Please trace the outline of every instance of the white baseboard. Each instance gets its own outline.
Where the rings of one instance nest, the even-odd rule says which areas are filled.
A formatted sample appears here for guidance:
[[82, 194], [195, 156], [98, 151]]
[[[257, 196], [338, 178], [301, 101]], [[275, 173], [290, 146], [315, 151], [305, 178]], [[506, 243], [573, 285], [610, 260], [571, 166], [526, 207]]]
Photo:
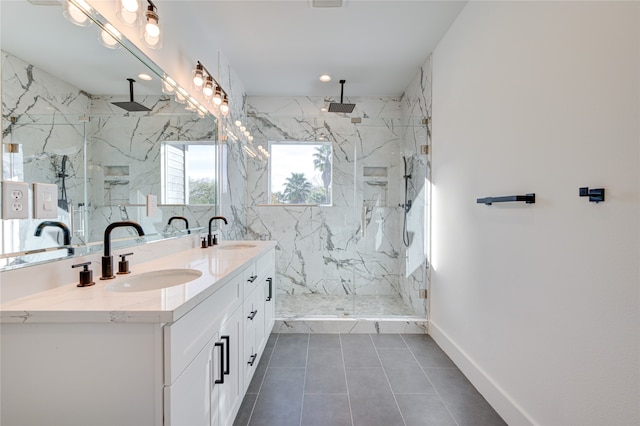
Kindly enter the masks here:
[[429, 323], [429, 334], [440, 347], [452, 360], [461, 371], [505, 421], [510, 425], [515, 426], [536, 424], [529, 415], [498, 386], [483, 369], [472, 360], [446, 333], [441, 330], [437, 324], [431, 320]]

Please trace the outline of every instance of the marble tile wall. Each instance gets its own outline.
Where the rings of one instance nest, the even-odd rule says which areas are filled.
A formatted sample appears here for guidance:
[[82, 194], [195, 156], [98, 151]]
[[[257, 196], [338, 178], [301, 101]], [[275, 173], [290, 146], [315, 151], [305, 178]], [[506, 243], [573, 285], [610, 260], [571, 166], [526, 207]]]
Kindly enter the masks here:
[[[65, 157], [67, 202], [76, 206], [84, 201], [84, 188], [83, 147], [86, 123], [82, 118], [89, 109], [90, 99], [87, 94], [7, 52], [1, 51], [2, 85], [2, 144], [15, 143], [20, 145], [18, 153], [2, 152], [3, 178], [29, 182], [55, 183], [62, 187], [59, 175]], [[32, 236], [40, 220], [2, 221], [3, 252], [38, 249], [59, 244], [54, 233], [45, 231], [40, 239]], [[20, 260], [34, 261], [65, 256], [65, 252], [52, 252], [28, 256]], [[58, 209], [60, 219], [70, 226], [70, 216], [66, 210]], [[81, 242], [82, 235], [74, 235], [73, 243]], [[10, 125], [12, 116], [17, 120], [16, 125]]]
[[[412, 167], [419, 168], [420, 160], [415, 151], [420, 132], [409, 128], [415, 125], [414, 120], [405, 119], [402, 114], [402, 101], [397, 99], [349, 99], [357, 104], [353, 114], [346, 116], [321, 112], [325, 98], [271, 98], [249, 97], [247, 108], [251, 132], [256, 136], [253, 148], [256, 153], [258, 144], [266, 148], [269, 141], [315, 141], [322, 132], [334, 144], [333, 206], [266, 206], [268, 174], [266, 159], [260, 156], [247, 160], [249, 201], [247, 216], [249, 238], [273, 239], [278, 241], [276, 265], [279, 292], [283, 294], [375, 295], [410, 293], [412, 289], [403, 289], [410, 282], [405, 279], [405, 251], [402, 241], [403, 209], [398, 205], [404, 202], [403, 155], [408, 155]], [[367, 206], [365, 200], [369, 184], [379, 188], [385, 182], [386, 203]], [[364, 167], [386, 167], [386, 177], [364, 177]], [[352, 124], [350, 117], [362, 117], [362, 123]]]

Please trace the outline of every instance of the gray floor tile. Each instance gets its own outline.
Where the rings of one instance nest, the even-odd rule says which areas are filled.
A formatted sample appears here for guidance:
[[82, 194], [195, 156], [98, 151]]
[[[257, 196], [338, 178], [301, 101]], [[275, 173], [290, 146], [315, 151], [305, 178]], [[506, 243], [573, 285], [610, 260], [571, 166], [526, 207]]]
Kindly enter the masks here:
[[389, 369], [385, 368], [385, 370], [393, 392], [396, 394], [404, 393], [402, 394], [415, 393], [428, 394], [435, 393], [435, 389], [421, 368], [417, 366], [414, 368], [393, 368]]
[[407, 346], [401, 336], [397, 334], [370, 334], [371, 338], [374, 344], [378, 348], [406, 348]]
[[427, 426], [431, 425], [435, 426], [456, 425], [455, 421], [438, 395], [434, 394], [405, 394], [401, 395], [395, 395], [403, 417], [407, 426]]
[[310, 394], [347, 394], [347, 388], [344, 367], [341, 364], [328, 367], [329, 368], [315, 367], [308, 367], [305, 382], [305, 393]]
[[339, 334], [309, 334], [309, 348], [315, 348], [319, 347], [328, 348], [330, 347], [335, 348], [340, 348], [340, 338]]
[[408, 335], [402, 335], [402, 337], [420, 364], [424, 368], [435, 368], [439, 367], [444, 368], [457, 368], [453, 362], [439, 346], [435, 342], [429, 335], [410, 334]]
[[339, 348], [315, 348], [309, 351], [307, 363], [307, 367], [329, 367], [337, 365], [343, 366], [342, 350], [338, 347]]
[[387, 380], [382, 368], [346, 368], [348, 388], [354, 425], [359, 426], [389, 426], [404, 425], [403, 421]]
[[265, 374], [269, 363], [270, 353], [268, 355], [266, 349], [257, 367], [253, 377], [247, 390], [247, 394], [254, 394], [258, 393], [262, 384], [263, 380]]
[[275, 344], [271, 358], [270, 365], [274, 367], [305, 367], [308, 348], [308, 334], [280, 334]]
[[300, 425], [303, 392], [305, 368], [274, 368], [268, 367], [261, 390], [258, 395], [250, 421], [249, 426], [295, 426]]
[[346, 335], [342, 334], [340, 337], [342, 345], [345, 367], [380, 367], [380, 362], [376, 351], [369, 335], [360, 334], [352, 335]]
[[380, 360], [384, 368], [410, 368], [414, 369], [420, 367], [411, 351], [407, 348], [401, 348], [397, 349], [393, 348], [379, 348], [377, 349]]
[[244, 398], [238, 413], [234, 422], [232, 426], [248, 426], [251, 414], [253, 410], [254, 405], [257, 398], [257, 394], [246, 394]]
[[346, 395], [310, 395], [306, 394], [304, 398], [302, 418], [302, 426], [349, 426], [352, 424], [348, 396]]
[[506, 424], [484, 398], [458, 369], [452, 368], [433, 368], [426, 369], [426, 373], [430, 380], [459, 425], [483, 425], [492, 426]]

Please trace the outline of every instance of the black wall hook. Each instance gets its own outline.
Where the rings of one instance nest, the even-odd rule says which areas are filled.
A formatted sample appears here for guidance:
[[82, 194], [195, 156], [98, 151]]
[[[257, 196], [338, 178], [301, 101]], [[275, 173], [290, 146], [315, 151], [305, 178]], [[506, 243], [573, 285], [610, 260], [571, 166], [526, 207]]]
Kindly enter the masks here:
[[597, 203], [605, 201], [605, 188], [591, 189], [587, 187], [580, 187], [579, 190], [579, 195], [582, 197], [588, 196], [590, 202], [595, 202]]

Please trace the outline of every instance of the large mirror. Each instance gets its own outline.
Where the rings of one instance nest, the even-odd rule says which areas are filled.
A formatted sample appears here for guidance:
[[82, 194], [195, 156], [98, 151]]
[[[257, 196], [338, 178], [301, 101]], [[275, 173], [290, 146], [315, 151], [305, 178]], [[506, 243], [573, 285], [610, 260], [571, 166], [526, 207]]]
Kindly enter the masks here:
[[[100, 26], [94, 22], [86, 27], [76, 26], [63, 17], [63, 5], [57, 1], [43, 0], [0, 1], [2, 63], [0, 69], [2, 80], [2, 180], [28, 182], [30, 205], [34, 205], [33, 183], [55, 184], [56, 196], [48, 201], [54, 210], [49, 218], [35, 217], [31, 207], [27, 219], [1, 219], [2, 245], [0, 268], [7, 268], [100, 250], [106, 224], [120, 220], [134, 220], [141, 224], [147, 235], [142, 240], [125, 228], [119, 228], [115, 244], [127, 245], [183, 235], [204, 225], [217, 210], [217, 123], [215, 117], [187, 110], [171, 96], [162, 92], [162, 72], [127, 40], [115, 49], [106, 47]], [[159, 204], [156, 213], [147, 209], [148, 195], [156, 196]]]

